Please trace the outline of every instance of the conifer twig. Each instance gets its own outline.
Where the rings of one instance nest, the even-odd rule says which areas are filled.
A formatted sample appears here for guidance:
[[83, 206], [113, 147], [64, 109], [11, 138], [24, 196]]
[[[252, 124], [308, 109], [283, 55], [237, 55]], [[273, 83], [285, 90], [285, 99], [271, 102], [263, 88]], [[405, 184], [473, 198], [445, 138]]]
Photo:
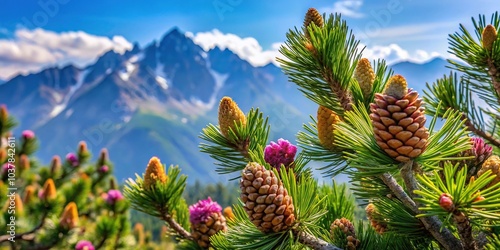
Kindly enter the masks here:
[[[464, 120], [466, 122], [464, 123], [468, 130], [477, 135], [483, 138], [489, 142], [497, 147], [500, 147], [500, 140], [495, 138], [494, 136], [476, 127], [471, 121], [464, 113], [462, 116], [462, 120]], [[500, 91], [500, 86], [499, 89]]]
[[298, 240], [299, 242], [315, 250], [343, 250], [323, 240], [313, 236], [303, 231], [295, 231], [296, 236], [297, 234]]
[[[446, 228], [442, 226], [443, 223], [439, 220], [437, 216], [432, 216], [430, 217], [421, 217], [420, 219], [424, 225], [427, 231], [429, 231], [434, 238], [445, 248], [449, 250], [461, 249], [463, 248], [461, 242]], [[415, 197], [414, 191], [418, 190], [418, 186], [413, 171], [414, 162], [411, 160], [404, 164], [401, 169], [401, 175], [408, 191], [412, 197], [411, 198]], [[418, 209], [419, 204], [416, 201], [415, 203]], [[417, 210], [416, 214], [420, 214], [421, 212]]]
[[[494, 64], [493, 60], [490, 58], [487, 59], [488, 69], [488, 73], [490, 77], [494, 88], [498, 97], [500, 97], [500, 81], [499, 77], [496, 75], [499, 73], [498, 70]], [[500, 103], [500, 98], [498, 99], [499, 105]]]
[[4, 235], [0, 236], [0, 243], [7, 241], [11, 238], [13, 237], [15, 241], [16, 240], [18, 239], [25, 240], [29, 240], [34, 238], [35, 237], [35, 233], [42, 228], [45, 223], [45, 220], [48, 214], [49, 213], [45, 212], [44, 213], [39, 224], [36, 227], [29, 231], [24, 233], [18, 234], [14, 235], [16, 236]]
[[193, 239], [190, 233], [185, 230], [181, 225], [177, 223], [173, 217], [169, 214], [165, 213], [163, 213], [162, 219], [167, 222], [172, 229], [173, 229], [180, 235], [185, 239], [191, 240]]
[[472, 234], [472, 227], [470, 223], [470, 220], [464, 213], [457, 210], [453, 213], [453, 218], [457, 227], [459, 236], [462, 241], [464, 250], [471, 250], [478, 249], [476, 240], [474, 238]]

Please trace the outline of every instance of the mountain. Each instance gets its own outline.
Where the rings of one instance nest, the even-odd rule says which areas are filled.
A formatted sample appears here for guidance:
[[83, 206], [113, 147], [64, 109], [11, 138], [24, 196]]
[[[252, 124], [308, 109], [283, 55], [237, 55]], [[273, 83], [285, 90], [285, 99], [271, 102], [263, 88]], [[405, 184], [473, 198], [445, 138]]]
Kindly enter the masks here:
[[[78, 142], [84, 139], [95, 156], [103, 146], [107, 148], [115, 165], [115, 172], [121, 181], [143, 171], [150, 157], [157, 156], [166, 164], [179, 165], [192, 183], [196, 180], [215, 181], [225, 177], [215, 174], [213, 160], [199, 151], [199, 134], [208, 123], [217, 123], [217, 102], [224, 96], [231, 96], [245, 112], [254, 106], [270, 117], [271, 130], [270, 141], [282, 138], [294, 141], [297, 131], [301, 130], [302, 124], [309, 122], [309, 114], [315, 115], [317, 106], [302, 95], [277, 66], [271, 64], [261, 67], [255, 67], [229, 50], [221, 50], [217, 47], [209, 51], [205, 51], [174, 27], [158, 41], [154, 41], [142, 48], [135, 43], [133, 49], [122, 54], [109, 51], [103, 54], [93, 63], [82, 69], [72, 65], [45, 69], [33, 74], [16, 76], [0, 86], [0, 102], [7, 104], [11, 112], [21, 123], [15, 132], [25, 129], [34, 129], [42, 145], [36, 156], [47, 164], [53, 154], [64, 155], [75, 150]], [[404, 62], [393, 65], [395, 73], [404, 75], [408, 79], [410, 86], [420, 91], [428, 83], [445, 73], [445, 61], [439, 58], [424, 64]]]

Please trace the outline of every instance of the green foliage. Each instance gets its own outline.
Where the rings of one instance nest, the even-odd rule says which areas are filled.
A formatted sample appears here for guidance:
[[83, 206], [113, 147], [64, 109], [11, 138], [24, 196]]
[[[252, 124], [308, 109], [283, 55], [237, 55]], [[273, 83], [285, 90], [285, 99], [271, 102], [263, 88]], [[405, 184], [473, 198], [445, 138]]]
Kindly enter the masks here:
[[327, 212], [320, 218], [318, 223], [324, 230], [329, 231], [331, 224], [335, 219], [345, 218], [353, 222], [354, 218], [354, 212], [356, 204], [353, 196], [348, 192], [346, 184], [337, 184], [336, 182], [332, 182], [332, 185], [324, 184], [318, 187], [318, 197], [324, 197], [322, 205]]
[[[423, 198], [418, 198], [425, 206], [420, 208], [424, 213], [416, 216], [429, 216], [436, 215], [446, 217], [447, 223], [453, 212], [459, 211], [462, 212], [472, 219], [486, 219], [499, 220], [500, 216], [498, 213], [500, 206], [499, 198], [500, 196], [497, 191], [500, 186], [500, 182], [487, 188], [483, 188], [490, 183], [496, 176], [492, 175], [490, 169], [473, 181], [466, 184], [467, 174], [467, 168], [465, 167], [457, 171], [458, 165], [452, 165], [446, 162], [443, 169], [444, 175], [444, 181], [439, 176], [438, 171], [434, 171], [432, 175], [419, 175], [417, 177], [421, 184], [421, 189], [414, 192]], [[454, 209], [447, 210], [440, 206], [439, 202], [441, 194], [449, 194], [453, 202]], [[482, 197], [485, 199], [478, 199]]]
[[200, 151], [209, 154], [213, 159], [217, 161], [216, 165], [220, 166], [215, 170], [221, 174], [229, 174], [243, 170], [243, 169], [247, 162], [253, 160], [249, 157], [251, 152], [258, 150], [260, 146], [266, 145], [269, 133], [268, 118], [263, 118], [263, 114], [257, 109], [256, 110], [252, 109], [246, 116], [247, 118], [247, 122], [244, 126], [235, 122], [236, 131], [230, 130], [230, 139], [223, 136], [220, 132], [219, 126], [211, 124], [204, 128], [200, 138], [207, 143], [200, 143]]

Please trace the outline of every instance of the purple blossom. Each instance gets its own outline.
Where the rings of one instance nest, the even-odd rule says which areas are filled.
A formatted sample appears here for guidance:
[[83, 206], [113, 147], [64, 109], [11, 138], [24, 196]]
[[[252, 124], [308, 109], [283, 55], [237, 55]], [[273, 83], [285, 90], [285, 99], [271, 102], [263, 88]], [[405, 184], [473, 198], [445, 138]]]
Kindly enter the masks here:
[[191, 224], [197, 224], [203, 222], [205, 222], [212, 213], [220, 213], [222, 210], [221, 206], [216, 202], [212, 201], [210, 197], [208, 197], [208, 199], [199, 201], [195, 204], [189, 206], [190, 220]]
[[31, 130], [26, 130], [22, 131], [22, 137], [26, 139], [33, 139], [35, 137], [35, 133]]
[[14, 164], [8, 163], [6, 163], [2, 165], [2, 173], [5, 175], [9, 169], [13, 169], [15, 168]]
[[68, 153], [66, 156], [66, 161], [67, 161], [74, 167], [78, 166], [79, 164], [79, 162], [76, 155], [73, 153]]
[[109, 205], [113, 205], [118, 201], [123, 199], [124, 198], [120, 191], [118, 190], [112, 189], [110, 190], [109, 190], [107, 194], [106, 201]]
[[297, 151], [297, 147], [288, 141], [280, 138], [277, 143], [271, 141], [270, 145], [267, 145], [264, 152], [264, 157], [265, 161], [275, 168], [279, 168], [282, 164], [286, 167], [290, 165], [294, 160], [295, 155]]
[[102, 165], [104, 166], [101, 166], [98, 170], [99, 173], [103, 173], [103, 174], [108, 172], [109, 171], [109, 167], [106, 165]]
[[90, 241], [85, 240], [81, 240], [76, 244], [75, 249], [76, 250], [95, 250], [95, 248]]

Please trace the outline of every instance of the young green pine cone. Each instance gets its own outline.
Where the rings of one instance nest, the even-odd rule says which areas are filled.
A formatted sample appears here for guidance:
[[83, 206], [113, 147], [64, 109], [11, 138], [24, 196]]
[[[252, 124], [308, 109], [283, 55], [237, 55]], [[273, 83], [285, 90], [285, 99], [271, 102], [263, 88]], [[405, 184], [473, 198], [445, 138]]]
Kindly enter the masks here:
[[229, 138], [230, 130], [231, 128], [234, 133], [236, 133], [235, 123], [242, 125], [246, 125], [246, 117], [245, 115], [234, 101], [229, 97], [223, 97], [220, 103], [218, 113], [218, 119], [221, 133], [227, 138]]
[[413, 158], [418, 157], [425, 149], [429, 135], [427, 129], [424, 125], [426, 120], [424, 109], [422, 106], [422, 101], [418, 96], [417, 92], [407, 88], [406, 80], [401, 75], [396, 75], [391, 78], [382, 94], [377, 93], [374, 98], [375, 103], [370, 104], [371, 118], [377, 143], [389, 156], [400, 162], [406, 162]]
[[358, 61], [358, 62], [354, 75], [355, 79], [357, 80], [365, 98], [366, 98], [371, 94], [373, 83], [375, 79], [375, 74], [368, 59], [367, 58], [363, 58]]
[[326, 148], [331, 150], [331, 149], [335, 148], [334, 141], [334, 125], [338, 124], [341, 121], [339, 116], [333, 111], [323, 106], [319, 106], [317, 112], [317, 125], [318, 135], [321, 145]]
[[241, 193], [240, 198], [244, 203], [244, 207], [252, 223], [261, 231], [265, 233], [271, 232], [278, 232], [283, 231], [292, 226], [295, 220], [294, 209], [292, 201], [292, 197], [288, 195], [288, 191], [284, 188], [282, 183], [272, 171], [267, 170], [262, 166], [254, 162], [250, 162], [242, 172], [242, 177], [240, 181], [240, 185]]
[[478, 172], [478, 177], [484, 174], [486, 171], [491, 170], [491, 174], [495, 176], [497, 176], [484, 188], [487, 188], [496, 184], [500, 181], [500, 159], [497, 155], [492, 155], [484, 162], [481, 168]]
[[387, 230], [387, 224], [382, 221], [380, 221], [376, 220], [376, 216], [377, 218], [379, 214], [378, 215], [377, 209], [374, 204], [371, 203], [367, 205], [367, 206], [365, 209], [367, 216], [368, 220], [369, 220], [371, 225], [375, 230], [377, 233], [382, 234]]
[[145, 172], [143, 185], [144, 189], [148, 190], [152, 188], [158, 182], [164, 183], [168, 180], [168, 176], [165, 173], [164, 167], [163, 166], [160, 161], [157, 157], [152, 157], [149, 162]]
[[356, 248], [360, 243], [360, 242], [356, 237], [355, 229], [353, 225], [349, 220], [345, 218], [340, 218], [342, 219], [336, 219], [331, 225], [330, 229], [330, 233], [332, 237], [333, 238], [335, 234], [335, 230], [339, 230], [342, 231], [347, 238], [347, 249], [351, 250], [355, 250]]
[[200, 247], [207, 249], [210, 247], [210, 242], [209, 238], [214, 235], [221, 230], [225, 232], [227, 230], [226, 221], [225, 217], [222, 214], [222, 209], [220, 205], [216, 202], [212, 201], [210, 197], [205, 200], [201, 200], [197, 203], [189, 207], [190, 218], [191, 228], [191, 234], [194, 239]]
[[497, 32], [494, 26], [490, 24], [485, 27], [482, 33], [482, 45], [486, 50], [491, 52], [494, 41], [497, 40]]

